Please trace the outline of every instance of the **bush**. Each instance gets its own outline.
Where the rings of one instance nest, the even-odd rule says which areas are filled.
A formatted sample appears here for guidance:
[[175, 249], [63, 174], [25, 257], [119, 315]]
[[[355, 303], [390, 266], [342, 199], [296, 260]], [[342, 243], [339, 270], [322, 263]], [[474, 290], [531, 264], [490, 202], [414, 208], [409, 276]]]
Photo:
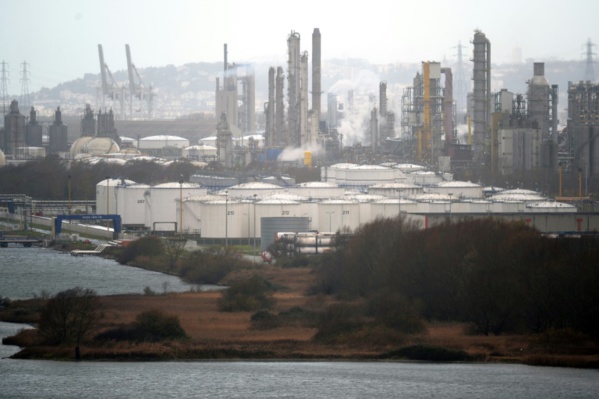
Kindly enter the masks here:
[[420, 318], [417, 309], [402, 295], [398, 292], [389, 290], [381, 290], [370, 297], [368, 304], [368, 314], [374, 317], [375, 322], [407, 334], [419, 333], [425, 330], [424, 324]]
[[293, 307], [288, 310], [280, 312], [278, 316], [280, 323], [287, 326], [295, 326], [308, 327], [312, 328], [317, 326], [318, 316], [317, 312], [310, 311], [300, 307]]
[[99, 340], [131, 341], [140, 342], [157, 342], [169, 340], [174, 340], [188, 338], [181, 325], [177, 316], [168, 315], [156, 310], [150, 310], [139, 314], [133, 324], [125, 326], [120, 326], [102, 333], [95, 337]]
[[271, 295], [272, 288], [268, 281], [254, 274], [251, 278], [233, 282], [228, 289], [223, 292], [218, 304], [221, 311], [251, 311], [261, 309], [269, 309], [274, 305], [274, 301]]
[[326, 311], [321, 314], [317, 323], [318, 331], [314, 338], [317, 342], [332, 343], [337, 342], [342, 339], [344, 335], [347, 335], [359, 329], [364, 323], [361, 310], [354, 306], [343, 304], [338, 304], [329, 306]]
[[389, 359], [404, 359], [426, 361], [444, 362], [467, 361], [472, 361], [477, 359], [475, 357], [461, 350], [454, 350], [440, 347], [423, 345], [415, 345], [413, 346], [405, 347], [395, 351], [389, 352], [381, 356], [382, 358]]
[[131, 242], [125, 247], [122, 250], [118, 255], [116, 260], [121, 264], [127, 264], [140, 256], [156, 257], [164, 254], [164, 245], [161, 239], [155, 236], [146, 236]]
[[260, 310], [252, 315], [250, 319], [252, 328], [262, 330], [272, 329], [276, 328], [280, 326], [280, 321], [278, 316], [266, 310]]
[[251, 267], [252, 263], [243, 259], [240, 254], [229, 248], [219, 248], [215, 247], [200, 251], [195, 251], [181, 261], [182, 265], [179, 272], [179, 276], [187, 282], [195, 284], [217, 284], [229, 273], [234, 270]]

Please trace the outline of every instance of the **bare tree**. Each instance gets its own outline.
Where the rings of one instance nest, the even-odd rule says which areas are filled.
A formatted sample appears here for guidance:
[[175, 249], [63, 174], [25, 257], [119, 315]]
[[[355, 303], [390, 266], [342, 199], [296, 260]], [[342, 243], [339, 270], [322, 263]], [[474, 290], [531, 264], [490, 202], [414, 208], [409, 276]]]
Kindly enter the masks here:
[[42, 336], [48, 344], [58, 345], [63, 344], [75, 344], [76, 359], [80, 359], [80, 354], [79, 347], [84, 338], [91, 332], [96, 323], [100, 318], [97, 295], [94, 290], [76, 287], [58, 293], [48, 301], [42, 312], [40, 320], [39, 331]]

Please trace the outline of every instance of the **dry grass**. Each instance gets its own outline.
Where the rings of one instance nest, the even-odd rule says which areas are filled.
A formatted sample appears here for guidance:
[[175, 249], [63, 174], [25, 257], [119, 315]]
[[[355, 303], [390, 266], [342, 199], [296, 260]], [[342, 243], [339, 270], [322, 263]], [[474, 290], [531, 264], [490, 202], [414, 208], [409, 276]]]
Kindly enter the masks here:
[[[374, 359], [385, 352], [395, 350], [399, 347], [413, 345], [425, 345], [464, 351], [484, 361], [495, 362], [518, 362], [542, 365], [555, 365], [579, 367], [599, 367], [599, 348], [595, 345], [564, 353], [540, 344], [538, 339], [519, 335], [489, 336], [470, 335], [466, 331], [466, 325], [457, 323], [428, 323], [426, 333], [419, 335], [391, 335], [383, 329], [361, 330], [344, 344], [333, 345], [316, 343], [312, 339], [317, 332], [314, 328], [287, 326], [267, 330], [253, 329], [250, 322], [252, 312], [219, 312], [217, 304], [221, 294], [217, 292], [187, 292], [183, 293], [151, 296], [137, 295], [121, 295], [101, 297], [100, 302], [104, 316], [98, 332], [115, 326], [132, 323], [139, 313], [150, 310], [157, 310], [177, 316], [189, 339], [181, 342], [151, 343], [138, 344], [123, 342], [81, 347], [83, 358], [94, 359], [118, 358], [124, 360], [157, 359], [298, 359]], [[266, 265], [255, 271], [271, 281], [281, 289], [273, 295], [276, 301], [275, 314], [298, 306], [313, 311], [323, 310], [336, 301], [328, 296], [305, 296], [315, 277], [308, 268], [280, 269]], [[48, 358], [73, 358], [73, 348], [50, 348], [31, 346], [20, 353], [19, 357]], [[36, 341], [31, 332], [24, 332], [21, 347]]]

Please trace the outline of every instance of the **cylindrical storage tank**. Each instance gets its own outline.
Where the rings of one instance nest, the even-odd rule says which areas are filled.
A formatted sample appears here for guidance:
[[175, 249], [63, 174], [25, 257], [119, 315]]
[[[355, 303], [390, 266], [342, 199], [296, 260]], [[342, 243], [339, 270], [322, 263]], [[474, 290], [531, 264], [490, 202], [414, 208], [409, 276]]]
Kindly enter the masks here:
[[343, 197], [345, 193], [345, 188], [339, 187], [337, 184], [328, 182], [305, 182], [299, 184], [294, 187], [291, 187], [287, 190], [291, 193], [297, 194], [307, 198], [318, 199], [329, 199]]
[[261, 249], [265, 250], [274, 242], [276, 232], [306, 232], [310, 230], [310, 222], [308, 217], [262, 217], [260, 220], [261, 242]]
[[126, 185], [136, 184], [135, 182], [130, 180], [116, 179], [109, 178], [101, 181], [96, 184], [96, 214], [116, 214], [117, 208], [117, 196], [115, 186], [122, 184], [128, 184]]
[[503, 201], [493, 201], [491, 208], [493, 213], [513, 213], [524, 212], [526, 205], [524, 201], [508, 200]]
[[167, 135], [158, 135], [154, 136], [150, 136], [139, 139], [139, 148], [142, 150], [147, 150], [160, 149], [170, 147], [178, 148], [182, 149], [188, 147], [189, 147], [189, 140], [182, 137]]
[[263, 235], [260, 227], [262, 218], [277, 217], [289, 218], [304, 217], [310, 219], [310, 215], [306, 207], [299, 202], [290, 200], [278, 199], [264, 199], [266, 200], [259, 201], [255, 204], [256, 220], [256, 235], [262, 237]]
[[390, 198], [409, 197], [421, 194], [423, 193], [423, 187], [412, 184], [404, 183], [397, 183], [385, 183], [373, 185], [368, 188], [368, 193], [375, 195], [381, 195]]
[[415, 184], [425, 186], [430, 186], [434, 185], [443, 181], [442, 177], [431, 171], [417, 171], [407, 175], [410, 180]]
[[218, 200], [201, 202], [200, 207], [201, 223], [200, 221], [202, 238], [236, 239], [245, 237], [247, 234], [247, 215], [243, 215], [247, 210], [247, 204], [241, 202], [233, 199], [222, 198]]
[[217, 153], [217, 148], [212, 146], [204, 145], [196, 145], [187, 147], [182, 150], [182, 157], [187, 158], [191, 160], [204, 161], [209, 162], [216, 159]]
[[454, 213], [474, 213], [472, 214], [490, 213], [492, 209], [492, 202], [488, 201], [480, 200], [472, 200], [468, 201], [452, 201], [452, 205], [451, 212]]
[[545, 201], [543, 202], [535, 202], [526, 204], [526, 212], [545, 213], [573, 213], [577, 212], [577, 208], [574, 206], [569, 204], [558, 202]]
[[184, 198], [183, 203], [183, 231], [195, 234], [201, 234], [202, 209], [201, 205], [203, 202], [216, 201], [222, 198], [219, 196], [205, 194], [207, 195], [200, 195]]
[[318, 208], [319, 222], [317, 229], [320, 232], [329, 232], [333, 233], [340, 230], [342, 231], [348, 229], [352, 231], [356, 230], [360, 225], [360, 204], [357, 202], [345, 200], [327, 200], [320, 203]]
[[437, 214], [442, 213], [450, 213], [451, 209], [451, 204], [449, 200], [445, 201], [434, 201], [418, 202], [416, 208], [416, 213], [432, 214], [433, 213]]
[[394, 218], [401, 214], [414, 212], [416, 208], [416, 202], [402, 198], [401, 200], [395, 199], [387, 199], [375, 202], [370, 205], [370, 220], [365, 222], [371, 222], [378, 218]]
[[[181, 222], [180, 205], [180, 200], [191, 196], [206, 195], [207, 189], [196, 183], [191, 183], [185, 182], [181, 183], [175, 182], [171, 182], [150, 187], [145, 193], [145, 203], [146, 207], [145, 220], [145, 226], [153, 231], [179, 231]], [[185, 212], [182, 217], [185, 218]]]
[[272, 184], [267, 183], [255, 182], [246, 183], [240, 184], [230, 187], [226, 190], [228, 194], [229, 198], [253, 198], [255, 194], [257, 198], [261, 199], [273, 194], [281, 194], [286, 191], [283, 187]]
[[200, 146], [205, 145], [203, 146], [208, 146], [216, 148], [217, 144], [217, 137], [215, 136], [210, 136], [208, 137], [202, 138], [198, 140]]
[[114, 185], [115, 195], [115, 213], [121, 215], [121, 222], [124, 227], [143, 227], [145, 224], [145, 193], [151, 186], [144, 184], [132, 184], [128, 183], [124, 180], [120, 180], [120, 184]]
[[473, 183], [469, 182], [457, 181], [450, 181], [448, 182], [440, 182], [430, 187], [429, 190], [430, 193], [435, 193], [447, 195], [451, 194], [453, 199], [462, 198], [483, 198], [483, 189], [480, 185]]

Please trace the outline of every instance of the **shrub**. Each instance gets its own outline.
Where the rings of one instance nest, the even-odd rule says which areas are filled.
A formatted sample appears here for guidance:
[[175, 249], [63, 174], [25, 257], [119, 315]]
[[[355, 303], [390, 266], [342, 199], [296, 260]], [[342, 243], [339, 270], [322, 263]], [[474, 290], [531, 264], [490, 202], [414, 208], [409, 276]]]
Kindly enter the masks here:
[[229, 248], [219, 248], [215, 247], [200, 251], [195, 251], [181, 261], [181, 267], [179, 273], [180, 277], [189, 283], [198, 284], [217, 284], [229, 273], [234, 270], [251, 267], [252, 263], [243, 259], [240, 254]]
[[164, 245], [161, 239], [155, 236], [146, 236], [131, 242], [118, 254], [117, 261], [121, 264], [127, 264], [142, 255], [151, 257], [163, 255], [164, 251]]
[[280, 312], [278, 315], [279, 320], [281, 324], [289, 326], [316, 327], [317, 326], [318, 316], [316, 312], [310, 311], [300, 307], [293, 307], [288, 310]]
[[271, 295], [272, 288], [266, 280], [254, 274], [251, 278], [233, 282], [228, 289], [224, 290], [218, 304], [221, 311], [249, 311], [261, 309], [269, 309], [274, 305], [274, 301]]
[[108, 330], [96, 336], [96, 339], [101, 340], [131, 341], [140, 342], [157, 342], [169, 340], [174, 340], [188, 338], [181, 325], [177, 316], [168, 315], [156, 310], [150, 310], [139, 314], [133, 324], [121, 326]]
[[398, 292], [389, 290], [381, 290], [370, 297], [368, 304], [368, 314], [374, 317], [375, 322], [408, 334], [419, 333], [425, 330], [424, 324], [420, 318], [417, 309], [402, 295]]
[[355, 306], [344, 304], [336, 304], [328, 307], [326, 311], [321, 314], [317, 323], [318, 331], [314, 338], [316, 341], [328, 343], [338, 342], [343, 336], [351, 333], [363, 326], [364, 322], [361, 315], [362, 312]]
[[276, 328], [280, 326], [280, 321], [278, 316], [266, 310], [260, 310], [252, 315], [250, 319], [252, 328], [262, 330], [272, 329]]
[[382, 358], [391, 359], [404, 359], [426, 361], [446, 362], [463, 361], [472, 361], [477, 359], [475, 357], [461, 350], [454, 350], [440, 347], [423, 345], [415, 345], [413, 346], [405, 347], [395, 351], [389, 352], [381, 356]]

